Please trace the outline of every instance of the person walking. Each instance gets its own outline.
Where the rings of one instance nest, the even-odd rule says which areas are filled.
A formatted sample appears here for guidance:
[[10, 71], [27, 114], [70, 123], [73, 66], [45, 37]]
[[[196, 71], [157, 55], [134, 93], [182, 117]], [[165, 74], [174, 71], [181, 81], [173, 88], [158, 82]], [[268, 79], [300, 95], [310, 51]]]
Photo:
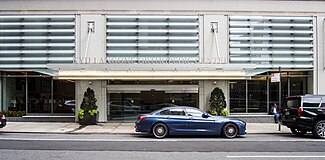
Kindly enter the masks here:
[[280, 113], [279, 112], [279, 108], [275, 102], [272, 109], [273, 110], [271, 110], [274, 115], [275, 124], [276, 123], [280, 122], [279, 121]]

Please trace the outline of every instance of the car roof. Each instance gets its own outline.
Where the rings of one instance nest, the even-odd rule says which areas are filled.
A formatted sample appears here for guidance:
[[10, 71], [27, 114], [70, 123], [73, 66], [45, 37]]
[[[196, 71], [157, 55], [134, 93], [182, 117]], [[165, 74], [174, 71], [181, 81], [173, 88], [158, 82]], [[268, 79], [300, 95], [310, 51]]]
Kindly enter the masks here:
[[183, 108], [195, 109], [199, 109], [198, 108], [187, 106], [173, 106], [171, 107], [165, 107], [153, 112], [154, 113], [160, 112], [160, 111], [168, 109], [172, 109]]
[[291, 98], [304, 97], [325, 97], [325, 95], [315, 95], [311, 94], [307, 94], [305, 95], [301, 95], [289, 96], [286, 98]]

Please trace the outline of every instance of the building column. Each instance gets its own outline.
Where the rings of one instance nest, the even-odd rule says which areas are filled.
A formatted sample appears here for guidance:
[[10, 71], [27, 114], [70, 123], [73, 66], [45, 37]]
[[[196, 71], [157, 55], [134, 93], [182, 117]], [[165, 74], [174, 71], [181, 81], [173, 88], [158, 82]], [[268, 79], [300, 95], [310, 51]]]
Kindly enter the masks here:
[[75, 82], [75, 90], [76, 90], [75, 94], [76, 104], [75, 121], [78, 122], [78, 111], [82, 102], [84, 93], [88, 87], [89, 87], [94, 90], [95, 96], [95, 97], [97, 100], [96, 104], [98, 107], [97, 111], [98, 109], [99, 115], [98, 122], [107, 122], [107, 105], [106, 98], [107, 100], [106, 86], [106, 82], [105, 80], [99, 81], [101, 80], [79, 80]]
[[199, 108], [204, 111], [206, 111], [210, 109], [209, 102], [210, 97], [212, 92], [214, 88], [219, 87], [223, 92], [224, 93], [227, 105], [226, 110], [229, 110], [229, 88], [228, 81], [224, 80], [216, 80], [214, 81], [208, 80], [204, 81], [199, 81]]

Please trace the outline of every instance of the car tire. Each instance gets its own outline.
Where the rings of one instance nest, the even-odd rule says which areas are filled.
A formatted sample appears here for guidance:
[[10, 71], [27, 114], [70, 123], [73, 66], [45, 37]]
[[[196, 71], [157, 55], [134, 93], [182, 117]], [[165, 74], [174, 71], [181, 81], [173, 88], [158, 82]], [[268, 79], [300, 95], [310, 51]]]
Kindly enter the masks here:
[[232, 123], [228, 123], [224, 125], [222, 131], [222, 135], [227, 138], [235, 138], [238, 134], [238, 129], [236, 125]]
[[319, 120], [321, 121], [317, 121], [315, 124], [313, 128], [313, 132], [312, 132], [314, 137], [319, 138], [325, 139], [325, 120]]
[[152, 131], [152, 132], [155, 137], [160, 139], [166, 137], [168, 134], [168, 128], [166, 124], [162, 123], [158, 123], [154, 125]]
[[303, 130], [295, 128], [290, 128], [291, 132], [296, 135], [299, 136], [303, 136], [308, 132], [305, 130]]

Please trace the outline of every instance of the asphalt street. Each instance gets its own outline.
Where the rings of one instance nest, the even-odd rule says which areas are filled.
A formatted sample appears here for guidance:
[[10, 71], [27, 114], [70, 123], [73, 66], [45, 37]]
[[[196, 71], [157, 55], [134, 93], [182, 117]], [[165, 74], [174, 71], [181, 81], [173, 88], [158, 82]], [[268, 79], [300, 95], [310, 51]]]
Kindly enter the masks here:
[[85, 159], [89, 158], [96, 159], [186, 159], [278, 159], [325, 159], [325, 148], [324, 144], [325, 140], [317, 139], [312, 138], [310, 134], [304, 137], [297, 137], [291, 134], [250, 134], [232, 139], [226, 139], [221, 137], [201, 136], [175, 136], [162, 139], [157, 139], [146, 135], [136, 134], [58, 134], [0, 133], [0, 159]]

